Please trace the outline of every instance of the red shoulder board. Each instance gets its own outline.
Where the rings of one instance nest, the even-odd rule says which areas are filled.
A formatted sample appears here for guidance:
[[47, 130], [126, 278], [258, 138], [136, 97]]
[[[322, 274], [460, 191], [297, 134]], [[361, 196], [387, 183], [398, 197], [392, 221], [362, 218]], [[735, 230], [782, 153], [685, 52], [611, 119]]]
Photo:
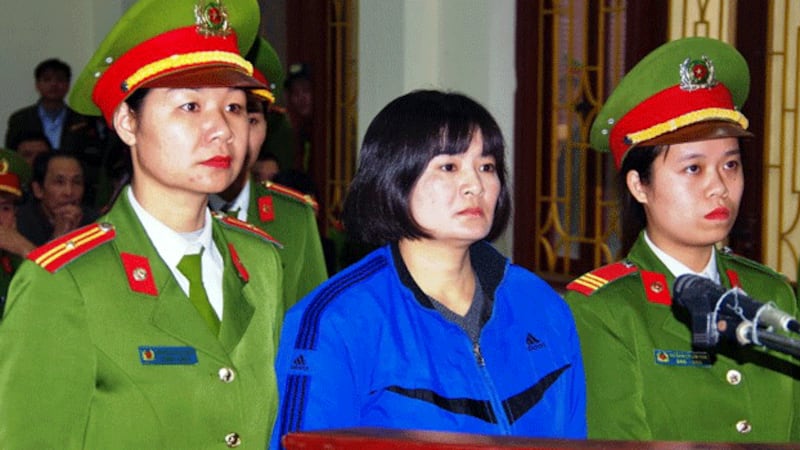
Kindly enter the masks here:
[[92, 249], [114, 238], [116, 233], [113, 225], [106, 223], [97, 223], [80, 228], [53, 240], [30, 252], [27, 257], [34, 262], [49, 272], [54, 273], [66, 264]]
[[588, 296], [606, 284], [624, 276], [637, 271], [638, 269], [635, 265], [624, 262], [617, 262], [599, 268], [585, 274], [574, 280], [565, 287], [569, 290], [576, 291]]
[[300, 202], [305, 203], [312, 207], [316, 213], [319, 208], [318, 202], [311, 195], [303, 193], [299, 191], [280, 184], [269, 181], [265, 181], [263, 184], [268, 190], [279, 193], [283, 195], [294, 199]]
[[212, 212], [212, 216], [224, 224], [230, 227], [246, 231], [256, 235], [267, 241], [276, 245], [282, 248], [282, 244], [266, 232], [255, 226], [247, 222], [231, 217], [226, 214], [217, 212]]

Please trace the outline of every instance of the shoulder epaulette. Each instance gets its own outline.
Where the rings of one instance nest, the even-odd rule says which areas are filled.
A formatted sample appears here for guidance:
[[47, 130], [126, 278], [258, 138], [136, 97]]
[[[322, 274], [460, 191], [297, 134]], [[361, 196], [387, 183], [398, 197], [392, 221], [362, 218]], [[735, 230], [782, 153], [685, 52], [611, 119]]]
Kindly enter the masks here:
[[257, 236], [268, 242], [273, 244], [279, 247], [283, 247], [282, 244], [269, 234], [257, 227], [249, 223], [219, 212], [212, 212], [212, 217], [220, 221], [224, 225], [230, 228], [236, 229], [248, 232]]
[[631, 273], [637, 272], [638, 268], [634, 265], [626, 262], [620, 261], [596, 269], [581, 276], [574, 280], [566, 286], [567, 289], [581, 293], [588, 296], [607, 284]]
[[277, 193], [302, 203], [304, 203], [312, 207], [314, 211], [318, 211], [319, 205], [312, 195], [302, 193], [302, 192], [286, 186], [270, 181], [264, 181], [262, 184], [270, 191]]
[[281, 114], [287, 114], [288, 110], [284, 107], [271, 103], [268, 107], [268, 112], [271, 112]]
[[780, 278], [788, 281], [788, 277], [786, 275], [776, 271], [770, 267], [741, 255], [735, 253], [727, 246], [719, 251], [723, 258], [736, 264], [740, 264], [749, 268], [754, 269], [760, 272]]
[[97, 223], [82, 227], [49, 242], [37, 248], [29, 253], [26, 257], [52, 274], [71, 261], [115, 237], [115, 230], [112, 224], [106, 223]]

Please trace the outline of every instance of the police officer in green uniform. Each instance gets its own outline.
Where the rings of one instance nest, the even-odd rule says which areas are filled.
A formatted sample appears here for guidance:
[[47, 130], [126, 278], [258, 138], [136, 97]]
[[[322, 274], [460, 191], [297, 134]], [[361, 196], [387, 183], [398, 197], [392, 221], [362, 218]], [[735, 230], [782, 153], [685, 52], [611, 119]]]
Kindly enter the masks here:
[[583, 275], [569, 284], [566, 298], [573, 311], [581, 340], [587, 379], [589, 437], [594, 439], [749, 442], [785, 442], [800, 439], [796, 423], [800, 410], [797, 364], [779, 352], [727, 341], [706, 350], [692, 346], [691, 330], [679, 307], [673, 310], [671, 289], [675, 278], [686, 273], [706, 277], [726, 289], [738, 286], [754, 298], [773, 301], [784, 311], [796, 313], [795, 295], [785, 278], [764, 266], [714, 246], [726, 238], [736, 218], [744, 186], [739, 138], [748, 136], [747, 120], [740, 110], [749, 90], [749, 72], [745, 60], [732, 46], [709, 38], [687, 38], [664, 44], [639, 62], [622, 80], [598, 114], [590, 133], [593, 148], [612, 152], [620, 177], [623, 200], [623, 234], [632, 244], [624, 260]]
[[2, 315], [2, 311], [10, 282], [15, 272], [28, 252], [34, 249], [35, 245], [23, 236], [18, 230], [16, 224], [16, 209], [23, 196], [23, 186], [29, 182], [31, 175], [30, 168], [25, 161], [17, 152], [0, 148], [0, 319]]
[[222, 190], [234, 180], [247, 154], [248, 123], [245, 90], [266, 87], [252, 76], [252, 65], [241, 56], [256, 36], [259, 7], [255, 0], [141, 0], [130, 7], [102, 43], [78, 79], [70, 104], [83, 113], [101, 115], [130, 148], [133, 178], [108, 213], [95, 224], [77, 230], [31, 252], [12, 282], [0, 334], [0, 442], [4, 448], [265, 448], [274, 421], [277, 397], [273, 367], [275, 340], [281, 317], [281, 259], [266, 233], [236, 219], [209, 213], [207, 195]]
[[[209, 196], [209, 202], [212, 209], [225, 212], [243, 221], [247, 221], [275, 238], [281, 245], [279, 250], [284, 270], [284, 311], [328, 278], [315, 213], [317, 202], [310, 196], [274, 182], [256, 182], [251, 175], [251, 169], [256, 161], [266, 135], [270, 132], [264, 113], [275, 98], [271, 91], [256, 90], [248, 97], [248, 114], [250, 122], [248, 153], [243, 167], [234, 183], [218, 195]], [[262, 81], [269, 85], [270, 76], [281, 73], [280, 61], [268, 42], [262, 38], [257, 38], [255, 48], [248, 56], [254, 65], [257, 77], [263, 77]]]

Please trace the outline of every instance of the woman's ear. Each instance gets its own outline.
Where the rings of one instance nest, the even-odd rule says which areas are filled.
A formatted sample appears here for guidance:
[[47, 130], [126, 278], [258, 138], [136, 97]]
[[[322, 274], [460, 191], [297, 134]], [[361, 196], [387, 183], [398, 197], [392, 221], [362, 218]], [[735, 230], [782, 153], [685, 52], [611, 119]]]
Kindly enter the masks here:
[[627, 187], [631, 194], [639, 203], [644, 204], [648, 203], [647, 193], [638, 173], [636, 170], [629, 170], [626, 175], [626, 181]]
[[115, 131], [121, 140], [130, 147], [134, 146], [136, 142], [136, 125], [137, 127], [136, 116], [126, 102], [122, 102], [119, 107], [115, 111], [113, 117], [113, 126]]

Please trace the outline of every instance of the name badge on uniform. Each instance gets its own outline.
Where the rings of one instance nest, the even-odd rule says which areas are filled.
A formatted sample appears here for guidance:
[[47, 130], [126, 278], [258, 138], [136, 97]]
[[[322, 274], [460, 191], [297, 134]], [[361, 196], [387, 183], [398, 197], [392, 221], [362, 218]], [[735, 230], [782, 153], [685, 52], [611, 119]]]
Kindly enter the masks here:
[[196, 349], [192, 347], [146, 346], [139, 346], [139, 354], [140, 360], [143, 365], [191, 365], [198, 363]]
[[654, 359], [656, 364], [660, 365], [675, 366], [694, 367], [711, 366], [711, 358], [709, 352], [696, 351], [666, 350], [656, 349], [654, 351]]

